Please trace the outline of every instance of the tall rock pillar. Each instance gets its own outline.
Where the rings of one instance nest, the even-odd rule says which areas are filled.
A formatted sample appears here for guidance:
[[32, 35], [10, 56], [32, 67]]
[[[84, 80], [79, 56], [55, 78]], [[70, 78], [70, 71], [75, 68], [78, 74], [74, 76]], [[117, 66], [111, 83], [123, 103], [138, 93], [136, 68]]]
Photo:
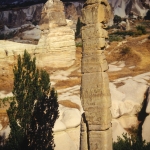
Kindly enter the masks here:
[[108, 22], [110, 14], [110, 7], [107, 0], [87, 0], [84, 5], [82, 12], [82, 22], [84, 25], [82, 28], [82, 39], [83, 43], [82, 60], [82, 65], [81, 70], [82, 74], [81, 89], [81, 99], [83, 107], [85, 112], [83, 115], [83, 120], [81, 124], [81, 141], [80, 150], [112, 150], [112, 141], [111, 120], [111, 113], [110, 111], [111, 103], [109, 87], [109, 81], [108, 76], [106, 72], [108, 68], [107, 62], [105, 58], [104, 52], [106, 45], [106, 38], [109, 38], [106, 29], [105, 31], [106, 23]]

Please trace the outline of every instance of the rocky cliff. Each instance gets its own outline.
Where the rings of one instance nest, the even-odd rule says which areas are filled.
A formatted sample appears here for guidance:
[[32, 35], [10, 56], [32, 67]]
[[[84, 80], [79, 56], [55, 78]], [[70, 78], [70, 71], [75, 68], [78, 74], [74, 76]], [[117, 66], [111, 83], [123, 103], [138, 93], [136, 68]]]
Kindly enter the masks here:
[[131, 14], [135, 15], [136, 16], [140, 16], [144, 17], [146, 14], [146, 13], [150, 7], [150, 1], [148, 0], [145, 1], [141, 0], [108, 0], [112, 7], [115, 15], [121, 16], [122, 17], [126, 17]]

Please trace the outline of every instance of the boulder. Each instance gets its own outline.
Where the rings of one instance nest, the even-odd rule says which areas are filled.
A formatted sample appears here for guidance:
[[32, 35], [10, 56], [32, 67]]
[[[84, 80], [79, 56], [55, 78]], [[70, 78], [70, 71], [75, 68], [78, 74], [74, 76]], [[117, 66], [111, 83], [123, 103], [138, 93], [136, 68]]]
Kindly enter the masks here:
[[66, 126], [66, 128], [70, 128], [79, 126], [81, 121], [81, 115], [78, 109], [72, 108], [68, 108], [64, 110], [62, 116], [63, 116], [61, 120]]
[[35, 29], [25, 31], [21, 33], [20, 38], [24, 40], [32, 40], [30, 41], [35, 40], [39, 40], [41, 36], [41, 30], [40, 30], [36, 28], [33, 28]]

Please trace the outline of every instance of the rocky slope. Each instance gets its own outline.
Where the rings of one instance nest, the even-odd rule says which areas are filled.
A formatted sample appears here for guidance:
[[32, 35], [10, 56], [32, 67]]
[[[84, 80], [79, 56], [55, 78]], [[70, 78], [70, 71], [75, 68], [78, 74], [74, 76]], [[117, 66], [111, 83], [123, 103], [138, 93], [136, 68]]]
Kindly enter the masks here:
[[137, 0], [108, 0], [111, 5], [114, 12], [114, 15], [117, 15], [122, 17], [126, 17], [131, 14], [133, 14], [135, 16], [140, 16], [144, 17], [146, 14], [146, 13], [150, 7], [150, 1], [146, 0], [147, 1]]

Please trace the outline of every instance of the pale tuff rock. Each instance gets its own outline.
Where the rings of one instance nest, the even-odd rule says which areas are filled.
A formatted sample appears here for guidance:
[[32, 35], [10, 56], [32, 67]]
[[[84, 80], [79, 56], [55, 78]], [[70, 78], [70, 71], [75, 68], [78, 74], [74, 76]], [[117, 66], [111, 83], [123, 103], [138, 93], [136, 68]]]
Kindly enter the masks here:
[[[41, 18], [40, 24], [40, 28], [42, 32], [37, 28], [34, 27], [29, 31], [22, 32], [21, 35], [22, 39], [27, 40], [36, 40], [40, 39], [37, 45], [16, 43], [15, 42], [1, 41], [0, 44], [0, 53], [1, 53], [0, 57], [2, 58], [9, 59], [13, 64], [14, 60], [14, 56], [15, 57], [19, 54], [23, 54], [23, 53], [25, 49], [31, 54], [36, 56], [37, 60], [37, 65], [40, 67], [51, 67], [55, 68], [62, 67], [66, 67], [70, 66], [74, 63], [75, 59], [75, 50], [76, 50], [74, 38], [74, 32], [67, 24], [65, 17], [63, 3], [59, 0], [53, 0], [55, 1], [50, 0], [52, 1], [47, 1], [47, 2], [43, 8]], [[28, 11], [29, 15], [32, 12]], [[7, 55], [6, 53], [7, 50]]]
[[82, 58], [81, 62], [82, 62], [81, 70], [82, 74], [81, 87], [81, 99], [83, 108], [85, 112], [82, 116], [81, 130], [80, 145], [81, 150], [112, 150], [112, 140], [111, 119], [111, 110], [110, 112], [111, 103], [109, 87], [109, 82], [108, 77], [106, 71], [108, 70], [108, 66], [105, 58], [103, 50], [105, 49], [106, 45], [106, 38], [108, 38], [108, 34], [104, 28], [109, 19], [110, 15], [110, 7], [108, 4], [107, 0], [87, 0], [82, 10], [82, 16], [81, 20], [84, 25], [81, 30], [82, 34], [83, 48], [82, 54]]
[[48, 1], [45, 5], [42, 11], [42, 18], [40, 22], [40, 27], [42, 31], [41, 39], [39, 40], [38, 47], [38, 51], [42, 51], [42, 49], [44, 49], [46, 54], [48, 52], [51, 58], [50, 60], [49, 58], [49, 64], [50, 64], [54, 67], [64, 67], [69, 66], [73, 64], [75, 59], [75, 49], [74, 32], [67, 24], [65, 17], [63, 4], [60, 0], [56, 0], [52, 2], [50, 2]]
[[[144, 121], [143, 125], [142, 126], [142, 137], [147, 141], [145, 142], [150, 142], [150, 138], [149, 137], [150, 131], [149, 127], [150, 119], [149, 115], [150, 111], [149, 106], [150, 91], [148, 80], [149, 82], [150, 76], [150, 71], [146, 73], [142, 74], [132, 77], [131, 76], [114, 80], [113, 82], [109, 84], [110, 88], [111, 97], [112, 103], [111, 111], [113, 120], [112, 123], [113, 137], [113, 141], [117, 141], [117, 136], [121, 136], [122, 138], [122, 134], [125, 133], [125, 129], [132, 129], [133, 127], [137, 128], [138, 127], [141, 120], [140, 117], [141, 111], [142, 107], [145, 106], [145, 110], [148, 115]], [[120, 86], [116, 87], [115, 84]], [[136, 118], [138, 114], [139, 118]], [[143, 102], [145, 103], [143, 106]]]

